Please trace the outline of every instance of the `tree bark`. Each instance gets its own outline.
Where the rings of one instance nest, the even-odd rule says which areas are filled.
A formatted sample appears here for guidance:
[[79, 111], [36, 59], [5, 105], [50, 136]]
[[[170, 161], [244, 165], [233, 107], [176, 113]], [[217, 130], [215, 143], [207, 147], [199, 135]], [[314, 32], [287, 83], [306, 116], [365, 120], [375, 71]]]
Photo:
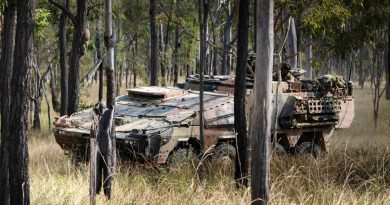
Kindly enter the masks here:
[[9, 157], [10, 155], [9, 168], [10, 190], [10, 204], [30, 204], [30, 191], [28, 169], [28, 163], [29, 159], [27, 142], [29, 121], [28, 114], [29, 113], [28, 106], [30, 95], [32, 65], [33, 45], [35, 5], [34, 0], [17, 0], [17, 19], [16, 34], [13, 71], [11, 83], [12, 102], [13, 106], [10, 107], [10, 113], [12, 113], [10, 120], [10, 130], [12, 130], [9, 135], [10, 144]]
[[109, 200], [111, 197], [111, 188], [114, 177], [115, 171], [116, 156], [115, 141], [115, 125], [114, 121], [115, 103], [115, 69], [114, 48], [114, 44], [112, 22], [112, 5], [111, 0], [105, 0], [105, 43], [107, 52], [106, 61], [107, 96], [107, 100], [106, 104], [108, 109], [104, 111], [100, 122], [99, 131], [97, 138], [97, 140], [101, 154], [96, 162], [97, 170], [97, 176], [101, 176], [97, 180], [98, 185], [97, 188], [97, 192], [101, 191], [100, 190], [100, 185], [103, 181], [104, 194]]
[[[117, 12], [115, 16], [116, 16], [117, 22], [117, 28], [116, 32], [114, 32], [115, 37], [114, 56], [114, 68], [118, 68], [118, 47], [120, 40], [121, 24], [119, 12]], [[122, 85], [122, 66], [119, 66], [119, 72], [118, 74], [118, 69], [115, 70], [116, 86], [116, 91], [115, 95], [117, 96], [120, 95], [120, 88]]]
[[229, 58], [231, 47], [230, 43], [231, 39], [231, 29], [233, 21], [233, 19], [235, 11], [231, 11], [230, 6], [229, 4], [228, 13], [228, 17], [225, 25], [223, 31], [223, 39], [222, 37], [223, 49], [222, 61], [221, 70], [221, 75], [228, 75], [230, 70], [230, 58]]
[[155, 21], [156, 13], [156, 0], [150, 0], [149, 10], [150, 26], [150, 40], [151, 44], [150, 61], [150, 85], [153, 86], [157, 86], [157, 62], [158, 58], [157, 53], [157, 37]]
[[83, 55], [82, 48], [84, 45], [83, 37], [85, 31], [87, 18], [88, 0], [77, 0], [77, 8], [76, 21], [74, 25], [74, 29], [72, 47], [72, 52], [70, 62], [69, 70], [68, 89], [69, 89], [68, 96], [68, 105], [67, 114], [70, 115], [77, 112], [79, 103], [79, 95], [80, 89], [79, 84], [80, 60]]
[[387, 33], [387, 38], [388, 42], [387, 49], [387, 54], [386, 59], [387, 57], [386, 74], [386, 100], [390, 100], [390, 15], [389, 18]]
[[249, 0], [240, 0], [239, 5], [238, 35], [237, 50], [237, 57], [236, 74], [234, 96], [234, 116], [235, 128], [237, 136], [237, 153], [235, 169], [235, 179], [238, 184], [246, 187], [248, 185], [248, 181], [247, 177], [248, 173], [247, 154], [248, 145], [247, 134], [247, 130], [245, 110], [246, 79], [247, 66], [248, 46], [249, 9]]
[[14, 48], [14, 44], [15, 32], [14, 34], [16, 11], [16, 5], [14, 1], [8, 0], [6, 5], [4, 7], [3, 17], [4, 19], [4, 23], [2, 27], [2, 47], [0, 68], [1, 76], [0, 74], [1, 96], [1, 124], [0, 159], [0, 204], [8, 205], [10, 203], [9, 170], [9, 123], [10, 115], [9, 108], [11, 99], [10, 98], [10, 86], [12, 75], [13, 56]]
[[[287, 58], [286, 62], [292, 67], [290, 68], [297, 68], [298, 61], [297, 46], [297, 37], [295, 23], [295, 19], [292, 17], [291, 16], [290, 23], [290, 28], [288, 31], [286, 48], [286, 52]], [[286, 12], [286, 16], [288, 16], [290, 15], [288, 11]]]
[[52, 100], [52, 105], [55, 112], [58, 112], [59, 110], [59, 103], [58, 101], [56, 87], [55, 74], [53, 66], [54, 65], [50, 62], [49, 66], [50, 68], [50, 88]]
[[254, 107], [250, 129], [252, 150], [251, 161], [251, 180], [252, 200], [253, 204], [269, 204], [269, 192], [270, 174], [269, 170], [270, 164], [271, 121], [272, 107], [272, 77], [273, 59], [274, 47], [273, 12], [274, 0], [259, 0], [257, 3], [257, 37], [256, 66], [256, 71], [261, 71], [255, 73]]
[[306, 79], [312, 80], [313, 78], [312, 62], [312, 44], [311, 37], [307, 37], [309, 38], [306, 38], [305, 47], [305, 55], [306, 75]]
[[[176, 23], [175, 28], [175, 32], [174, 49], [173, 54], [174, 60], [173, 58], [174, 64], [174, 72], [173, 70], [174, 76], [174, 85], [176, 85], [178, 81], [178, 61], [179, 53], [178, 55], [179, 43], [179, 27], [178, 23]], [[179, 18], [179, 1], [181, 0], [176, 0], [176, 7], [175, 11], [176, 15], [176, 18]]]
[[40, 119], [41, 105], [41, 93], [40, 88], [41, 76], [39, 72], [39, 67], [36, 55], [35, 58], [35, 67], [36, 65], [35, 72], [35, 78], [33, 79], [34, 83], [34, 100], [33, 98], [34, 106], [33, 129], [36, 130], [40, 131], [41, 129]]
[[[60, 16], [59, 29], [59, 52], [60, 56], [59, 57], [61, 73], [61, 99], [60, 112], [61, 116], [67, 114], [68, 96], [68, 74], [67, 63], [66, 38], [66, 33], [67, 17], [66, 15], [63, 11]], [[66, 8], [69, 8], [68, 0], [64, 0], [64, 4]]]
[[[96, 25], [95, 40], [94, 38], [95, 43], [96, 55], [97, 59], [101, 59], [102, 58], [101, 51], [100, 34], [100, 20], [98, 20], [98, 22]], [[99, 91], [98, 95], [99, 97], [98, 101], [101, 102], [102, 102], [103, 94], [103, 74], [104, 70], [103, 68], [104, 62], [102, 62], [99, 66]]]
[[199, 0], [198, 3], [199, 15], [200, 37], [200, 59], [199, 72], [200, 78], [199, 76], [200, 84], [199, 83], [200, 91], [199, 93], [200, 97], [199, 119], [200, 133], [200, 137], [201, 145], [203, 148], [204, 144], [204, 112], [203, 114], [204, 108], [203, 100], [204, 94], [203, 81], [204, 73], [204, 69], [206, 65], [206, 37], [207, 25], [206, 27], [207, 22], [209, 5], [209, 0]]

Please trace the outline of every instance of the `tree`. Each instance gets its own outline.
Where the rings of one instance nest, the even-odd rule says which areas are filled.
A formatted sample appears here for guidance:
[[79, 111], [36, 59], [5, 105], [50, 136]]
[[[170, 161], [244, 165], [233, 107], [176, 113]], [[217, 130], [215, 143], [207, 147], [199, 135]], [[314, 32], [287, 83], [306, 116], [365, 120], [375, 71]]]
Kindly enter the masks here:
[[313, 53], [312, 55], [312, 44], [311, 39], [312, 38], [308, 37], [305, 42], [306, 46], [305, 44], [305, 71], [306, 69], [305, 77], [308, 79], [312, 80], [313, 79], [313, 75], [312, 62]]
[[199, 0], [198, 3], [199, 22], [200, 36], [200, 55], [199, 74], [199, 78], [200, 84], [199, 82], [200, 92], [199, 91], [200, 98], [199, 117], [200, 137], [201, 145], [203, 148], [204, 142], [204, 116], [203, 109], [204, 105], [203, 102], [204, 92], [203, 83], [204, 73], [204, 69], [206, 66], [206, 39], [207, 23], [209, 4], [209, 0]]
[[76, 15], [73, 15], [69, 9], [53, 0], [48, 0], [62, 10], [68, 17], [71, 21], [73, 25], [73, 35], [71, 55], [69, 66], [68, 89], [68, 97], [67, 114], [70, 115], [78, 110], [80, 85], [79, 84], [80, 78], [79, 74], [80, 70], [80, 61], [81, 57], [85, 54], [86, 50], [86, 44], [90, 37], [89, 31], [86, 27], [87, 16], [88, 12], [88, 0], [77, 0], [77, 10]]
[[247, 148], [248, 144], [247, 139], [247, 129], [245, 111], [246, 78], [247, 67], [248, 45], [249, 9], [249, 0], [240, 0], [239, 5], [239, 10], [237, 50], [237, 57], [236, 74], [234, 96], [234, 104], [235, 128], [237, 135], [237, 153], [235, 169], [235, 179], [239, 185], [247, 186], [248, 181], [247, 178], [248, 171], [247, 158]]
[[150, 55], [151, 53], [150, 60], [150, 83], [152, 86], [156, 86], [157, 84], [157, 37], [155, 21], [156, 15], [156, 0], [150, 0], [149, 10], [150, 26], [150, 42], [151, 48]]
[[1, 100], [1, 124], [0, 159], [0, 204], [10, 204], [9, 197], [10, 192], [9, 181], [9, 122], [10, 116], [9, 112], [10, 100], [10, 86], [12, 74], [13, 57], [14, 47], [14, 39], [15, 37], [14, 32], [16, 12], [16, 2], [11, 0], [7, 0], [4, 9], [3, 17], [4, 19], [4, 23], [2, 27], [2, 48], [0, 65], [0, 69], [1, 75], [0, 75], [2, 95]]
[[227, 19], [224, 26], [223, 31], [222, 41], [223, 47], [222, 61], [221, 70], [221, 74], [224, 75], [228, 75], [230, 72], [231, 61], [230, 56], [231, 46], [234, 42], [235, 41], [231, 42], [231, 31], [233, 22], [233, 18], [235, 14], [235, 9], [231, 9], [230, 1], [223, 3], [223, 6], [226, 11], [227, 15]]
[[386, 90], [386, 99], [389, 100], [390, 100], [390, 14], [388, 18], [387, 36], [387, 42], [388, 40], [387, 49], [387, 54], [386, 59], [387, 57], [386, 64], [387, 62], [386, 69], [386, 85], [387, 83]]
[[273, 11], [274, 1], [272, 0], [259, 0], [257, 3], [257, 15], [256, 19], [257, 23], [257, 34], [256, 67], [255, 80], [253, 114], [250, 129], [252, 150], [251, 165], [251, 182], [252, 198], [253, 204], [269, 204], [269, 187], [270, 175], [269, 171], [270, 161], [271, 124], [272, 102], [272, 97], [271, 93], [272, 89], [272, 73], [273, 63], [274, 41]]
[[17, 21], [15, 43], [14, 60], [11, 84], [12, 104], [14, 105], [10, 107], [10, 114], [11, 112], [9, 131], [10, 129], [8, 141], [10, 139], [9, 154], [9, 173], [10, 195], [10, 204], [30, 204], [28, 166], [28, 149], [27, 142], [29, 121], [28, 114], [29, 113], [28, 106], [30, 96], [31, 84], [31, 79], [33, 56], [33, 45], [35, 5], [34, 0], [17, 0]]
[[[174, 86], [178, 81], [178, 63], [179, 47], [179, 27], [178, 23], [176, 23], [175, 28], [175, 32], [174, 49], [173, 54], [174, 72]], [[176, 7], [175, 12], [176, 14], [176, 18], [178, 18], [179, 10], [179, 1], [181, 0], [176, 0]]]
[[111, 198], [111, 187], [114, 176], [116, 159], [115, 140], [115, 124], [114, 120], [115, 104], [115, 90], [116, 86], [115, 75], [115, 66], [114, 51], [115, 37], [113, 36], [112, 19], [112, 5], [111, 0], [105, 0], [105, 25], [105, 43], [107, 51], [106, 56], [106, 67], [107, 91], [106, 95], [107, 99], [106, 101], [107, 109], [102, 114], [101, 120], [99, 124], [99, 129], [97, 137], [97, 141], [100, 153], [96, 161], [97, 173], [97, 193], [99, 193], [103, 182], [104, 195], [109, 199]]
[[[298, 66], [298, 59], [297, 40], [297, 35], [295, 23], [295, 18], [291, 17], [288, 32], [287, 38], [286, 53], [287, 63], [293, 68], [297, 68]], [[285, 16], [290, 15], [289, 12], [285, 12], [288, 14]]]
[[[61, 79], [60, 77], [61, 83], [61, 97], [60, 112], [61, 116], [67, 114], [68, 94], [68, 75], [66, 51], [66, 33], [67, 17], [65, 13], [66, 12], [62, 12], [60, 16], [59, 29], [59, 34], [58, 32], [59, 40], [59, 57], [60, 65], [61, 73], [60, 71]], [[64, 0], [64, 4], [65, 8], [69, 9], [69, 5], [68, 0]]]

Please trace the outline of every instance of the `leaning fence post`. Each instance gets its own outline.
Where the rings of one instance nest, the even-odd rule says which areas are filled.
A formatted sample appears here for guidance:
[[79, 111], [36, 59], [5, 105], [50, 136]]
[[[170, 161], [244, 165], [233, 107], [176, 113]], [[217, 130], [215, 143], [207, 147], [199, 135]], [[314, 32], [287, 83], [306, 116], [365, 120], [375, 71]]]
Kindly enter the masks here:
[[99, 121], [99, 115], [97, 115], [98, 109], [100, 108], [96, 107], [93, 111], [93, 119], [91, 127], [90, 140], [90, 147], [89, 145], [90, 155], [89, 163], [90, 171], [90, 187], [89, 191], [90, 199], [90, 205], [95, 205], [96, 203], [96, 177], [97, 169], [96, 165], [97, 155], [97, 140], [96, 142], [97, 137]]

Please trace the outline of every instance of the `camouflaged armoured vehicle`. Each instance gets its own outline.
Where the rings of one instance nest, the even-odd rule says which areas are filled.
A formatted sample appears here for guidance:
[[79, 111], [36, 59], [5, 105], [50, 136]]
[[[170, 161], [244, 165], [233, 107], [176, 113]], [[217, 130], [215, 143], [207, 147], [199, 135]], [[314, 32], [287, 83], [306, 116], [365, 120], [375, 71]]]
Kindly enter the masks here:
[[[354, 117], [354, 109], [353, 86], [352, 82], [346, 83], [342, 77], [330, 75], [324, 75], [317, 80], [273, 81], [272, 86], [273, 99], [272, 102], [273, 108], [271, 130], [274, 149], [276, 152], [298, 154], [312, 154], [316, 156], [326, 151], [335, 129], [350, 128]], [[208, 91], [234, 93], [234, 78], [227, 76], [205, 76], [204, 85], [204, 89]], [[250, 119], [250, 114], [254, 108], [252, 104], [253, 79], [247, 78], [246, 83], [247, 93], [246, 101], [247, 119]], [[184, 88], [198, 90], [199, 88], [199, 80], [197, 75], [188, 77], [186, 84], [179, 85]], [[303, 72], [300, 70], [293, 71], [293, 75], [298, 78]]]
[[[190, 76], [185, 84], [180, 85], [187, 89], [152, 87], [142, 87], [128, 90], [128, 95], [117, 97], [115, 113], [116, 119], [116, 143], [120, 155], [134, 159], [144, 159], [156, 162], [158, 164], [164, 164], [176, 155], [187, 155], [191, 153], [199, 156], [203, 153], [213, 153], [213, 157], [231, 160], [235, 158], [234, 107], [234, 99], [232, 94], [234, 90], [234, 78], [223, 76], [206, 76], [205, 80], [204, 111], [204, 131], [205, 135], [203, 151], [201, 149], [199, 131], [199, 97], [197, 76]], [[333, 76], [326, 76], [317, 81], [279, 82], [273, 82], [273, 121], [272, 125], [273, 141], [275, 151], [283, 153], [310, 153], [315, 156], [327, 150], [327, 145], [330, 140], [334, 130], [338, 128], [347, 128], [351, 125], [354, 115], [354, 100], [352, 96], [352, 85], [333, 79]], [[65, 150], [78, 154], [84, 153], [88, 145], [92, 116], [92, 109], [76, 113], [69, 117], [65, 116], [58, 119], [55, 123], [56, 127], [53, 129], [57, 143]], [[253, 80], [247, 79], [247, 107], [248, 115], [254, 109], [252, 105], [252, 97]]]
[[[116, 99], [116, 106], [115, 111], [116, 121], [116, 142], [118, 151], [120, 156], [141, 160], [151, 160], [158, 164], [164, 164], [173, 156], [178, 154], [183, 155], [188, 155], [190, 150], [194, 155], [198, 155], [203, 151], [200, 150], [199, 127], [199, 95], [198, 91], [190, 91], [177, 88], [145, 87], [141, 87], [128, 90], [128, 95], [121, 96]], [[204, 116], [205, 120], [204, 139], [204, 151], [213, 146], [216, 153], [235, 154], [233, 144], [235, 136], [234, 131], [233, 98], [231, 94], [225, 93], [205, 92], [204, 97]], [[92, 109], [90, 109], [73, 114], [69, 117], [65, 116], [58, 119], [55, 124], [54, 132], [57, 143], [65, 150], [77, 154], [81, 154], [85, 151], [89, 141], [90, 129], [92, 121]]]

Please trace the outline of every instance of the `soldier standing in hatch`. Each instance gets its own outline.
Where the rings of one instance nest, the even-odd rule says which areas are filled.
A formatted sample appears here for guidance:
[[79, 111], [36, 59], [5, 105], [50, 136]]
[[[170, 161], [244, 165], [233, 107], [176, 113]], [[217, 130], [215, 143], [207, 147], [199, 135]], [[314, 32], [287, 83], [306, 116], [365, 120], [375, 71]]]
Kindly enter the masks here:
[[[255, 63], [256, 57], [254, 53], [250, 53], [252, 54], [249, 54], [248, 58], [247, 63], [249, 67], [247, 70], [247, 75], [251, 77], [253, 77], [253, 73], [255, 72]], [[249, 70], [250, 68], [251, 70], [251, 71]]]
[[[282, 81], [294, 82], [295, 80], [294, 76], [291, 73], [291, 67], [290, 65], [286, 63], [282, 63], [280, 67], [281, 73]], [[278, 81], [278, 72], [274, 72], [273, 77], [273, 81]]]

